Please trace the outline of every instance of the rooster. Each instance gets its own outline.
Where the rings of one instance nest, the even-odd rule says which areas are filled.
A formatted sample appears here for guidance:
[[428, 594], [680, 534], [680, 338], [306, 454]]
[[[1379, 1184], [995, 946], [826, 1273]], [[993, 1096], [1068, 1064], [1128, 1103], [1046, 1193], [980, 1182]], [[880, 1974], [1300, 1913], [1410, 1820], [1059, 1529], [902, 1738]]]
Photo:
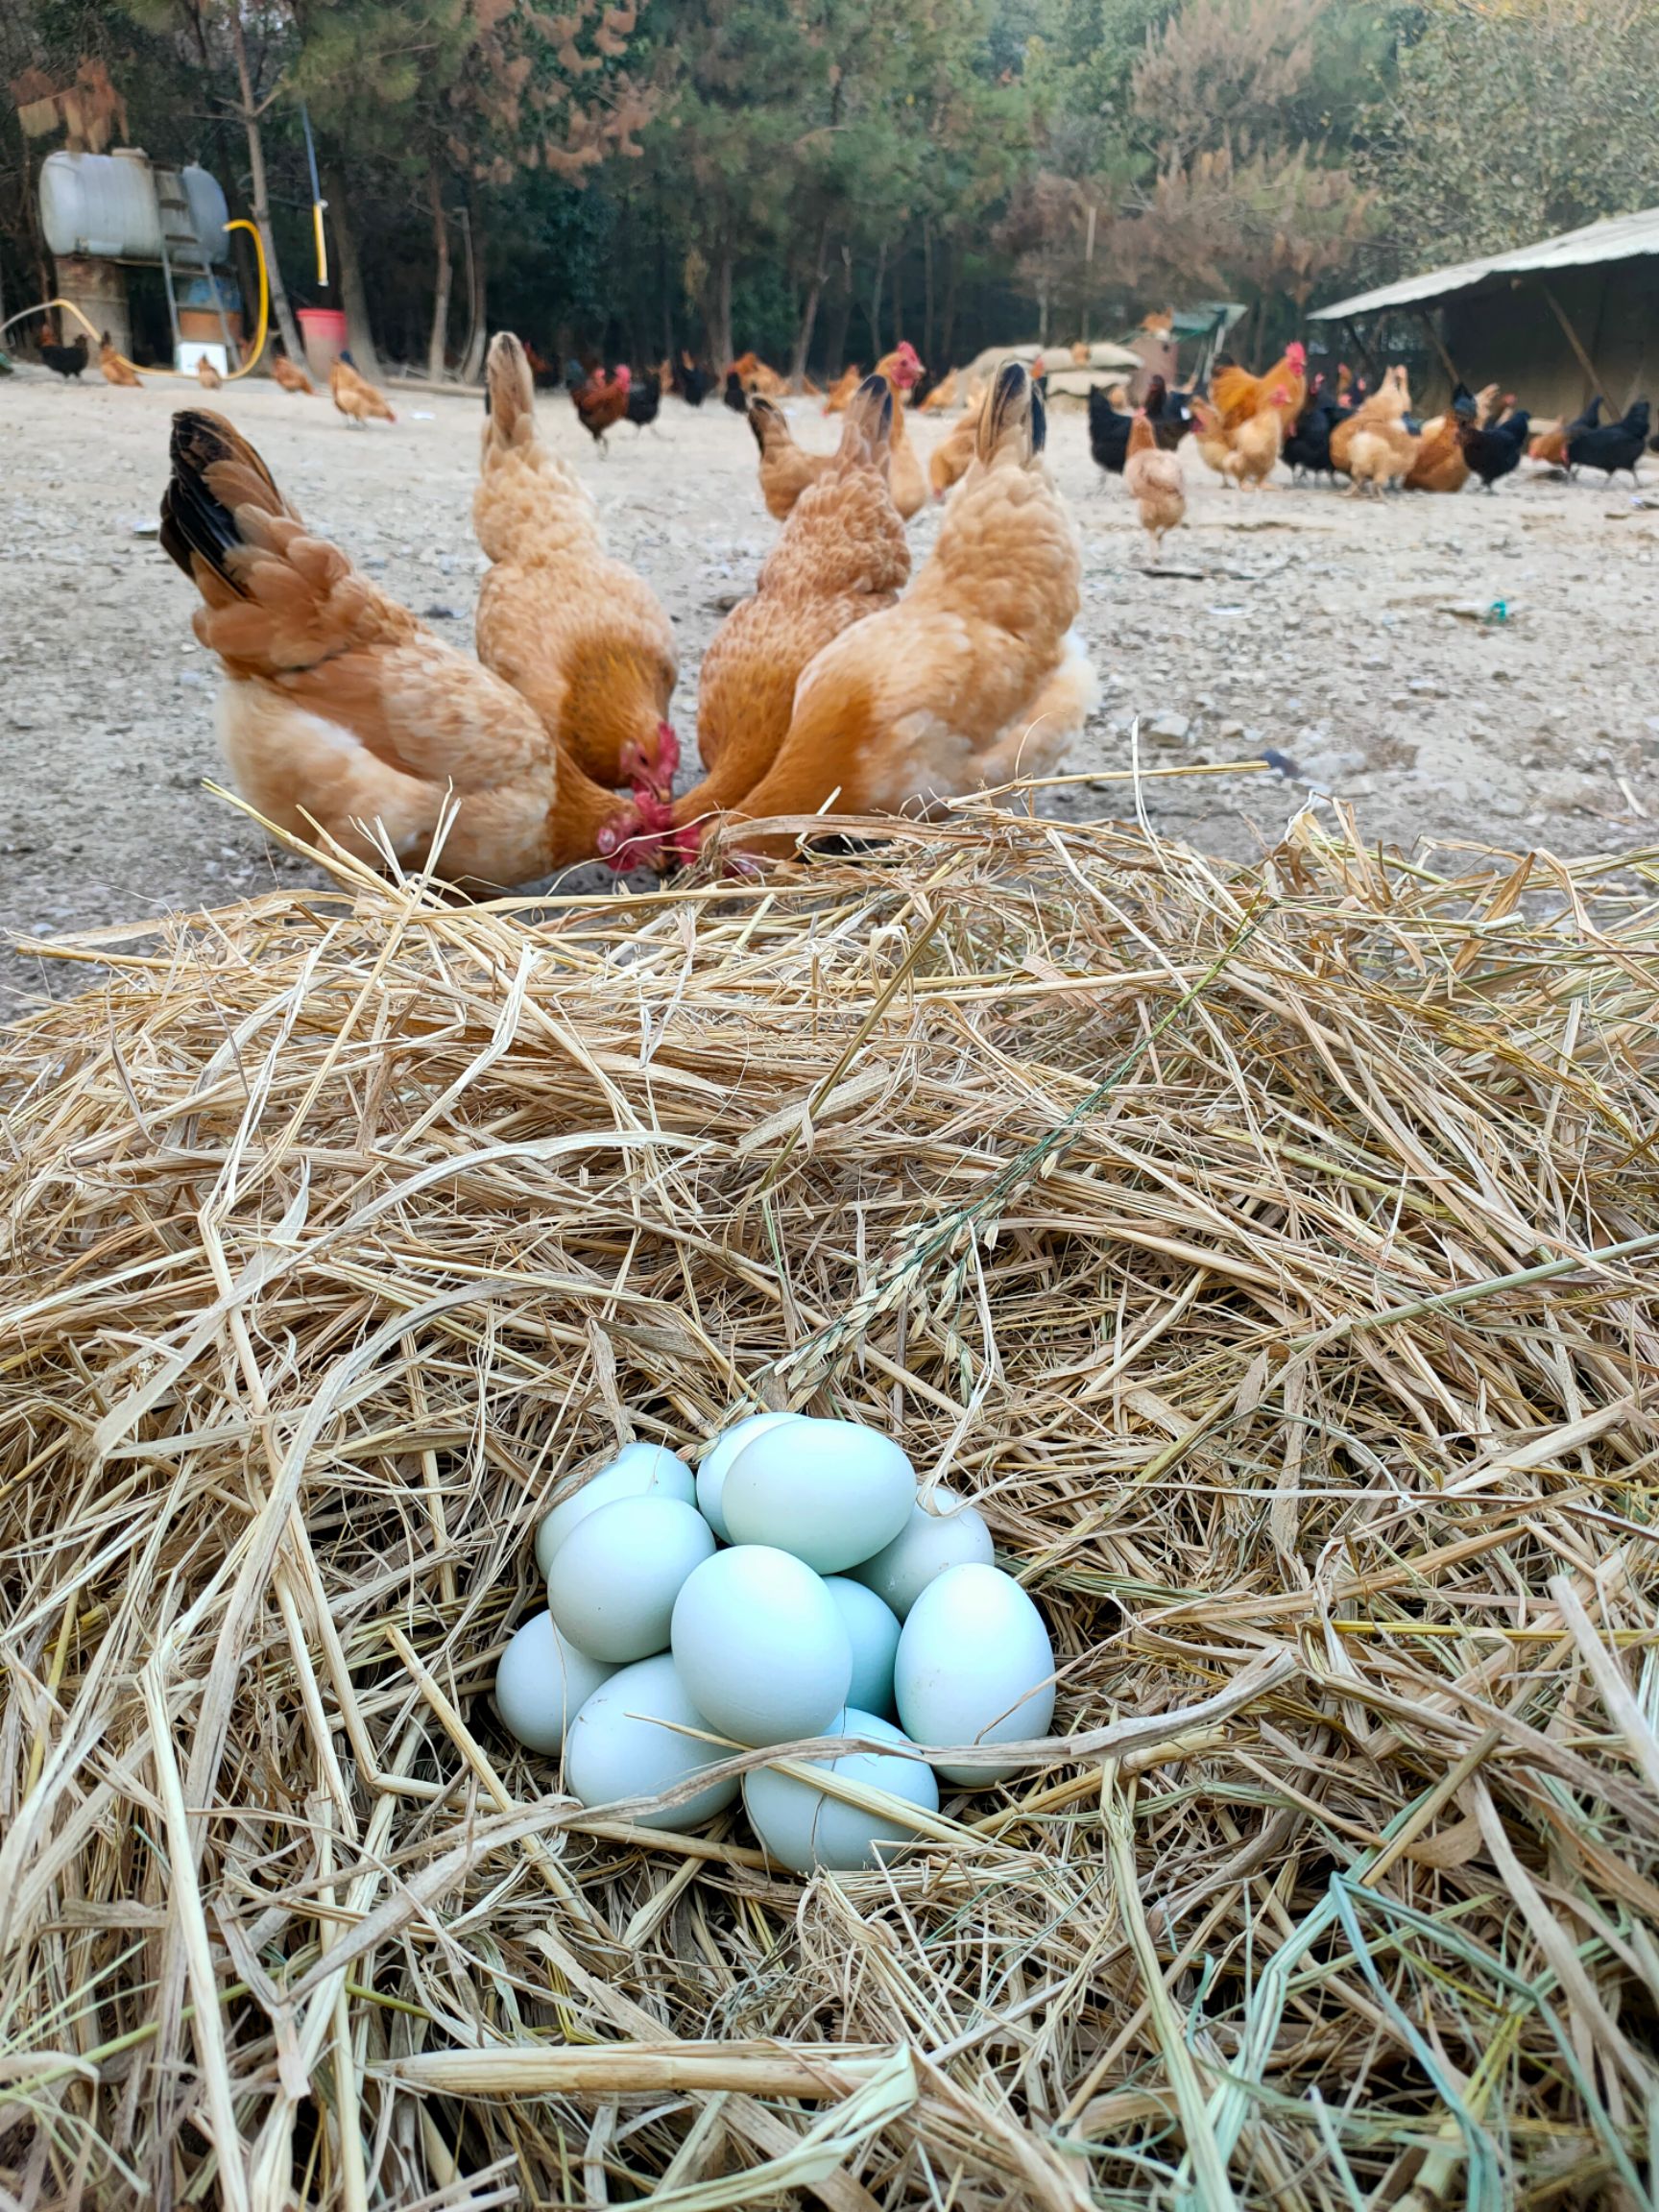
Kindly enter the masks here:
[[283, 352], [278, 350], [272, 354], [271, 374], [282, 391], [290, 394], [315, 396], [315, 389], [306, 373]]
[[609, 430], [627, 417], [632, 381], [631, 370], [625, 363], [618, 366], [608, 377], [603, 368], [596, 369], [583, 383], [571, 387], [571, 397], [578, 417], [602, 452], [608, 457], [609, 449], [606, 441]]
[[88, 348], [84, 333], [80, 333], [72, 345], [43, 343], [40, 348], [40, 357], [44, 367], [65, 381], [79, 378], [87, 365]]
[[161, 546], [200, 590], [195, 635], [221, 661], [220, 733], [239, 789], [262, 816], [300, 841], [329, 840], [370, 863], [423, 866], [439, 828], [453, 813], [441, 858], [446, 878], [481, 888], [517, 884], [598, 854], [618, 869], [651, 860], [659, 848], [638, 806], [591, 782], [548, 735], [533, 708], [500, 679], [444, 642], [355, 568], [336, 546], [309, 533], [251, 445], [221, 416], [202, 409], [175, 416], [160, 534]]
[[100, 372], [105, 381], [112, 387], [125, 388], [136, 388], [141, 386], [141, 378], [132, 365], [114, 346], [109, 332], [102, 333], [99, 357]]
[[1154, 561], [1161, 561], [1163, 538], [1182, 522], [1186, 510], [1184, 470], [1179, 455], [1160, 448], [1154, 425], [1142, 409], [1132, 421], [1123, 471], [1125, 487], [1136, 502], [1142, 525], [1153, 541]]
[[605, 552], [592, 499], [576, 475], [537, 435], [532, 373], [517, 337], [502, 331], [493, 338], [487, 359], [486, 416], [472, 521], [479, 543], [492, 565], [479, 597], [475, 630], [481, 662], [529, 702], [551, 736], [588, 777], [613, 788], [631, 781], [641, 798], [666, 798], [679, 758], [679, 739], [665, 717], [679, 669], [670, 623], [655, 595], [639, 576]]
[[889, 479], [893, 501], [902, 518], [908, 521], [926, 504], [928, 490], [923, 468], [910, 440], [905, 419], [905, 397], [926, 372], [919, 356], [907, 341], [902, 341], [878, 364], [874, 373], [883, 377], [894, 395], [895, 404], [889, 462]]
[[1222, 430], [1231, 437], [1248, 420], [1270, 408], [1280, 416], [1282, 424], [1294, 421], [1306, 401], [1306, 349], [1299, 342], [1291, 341], [1281, 360], [1257, 378], [1234, 363], [1217, 370], [1212, 380], [1211, 400], [1220, 418]]
[[[740, 802], [746, 816], [815, 815], [838, 795], [843, 812], [893, 811], [1051, 767], [1080, 731], [1094, 695], [1094, 678], [1073, 631], [1080, 605], [1081, 547], [1076, 527], [1044, 463], [1045, 411], [1024, 365], [1011, 361], [1000, 370], [980, 424], [975, 462], [947, 509], [933, 549], [910, 592], [896, 606], [854, 624], [819, 653], [800, 678], [789, 729], [773, 766]], [[788, 851], [793, 836], [757, 832], [740, 840], [756, 850]]]
[[694, 848], [699, 826], [709, 815], [738, 804], [771, 766], [789, 727], [798, 678], [819, 651], [854, 624], [895, 604], [911, 569], [903, 523], [892, 503], [886, 481], [893, 401], [884, 378], [870, 377], [848, 408], [839, 446], [825, 471], [801, 494], [759, 576], [756, 593], [731, 613], [707, 651], [699, 677], [698, 739], [706, 773], [702, 782], [674, 805], [674, 819], [686, 828], [685, 850]]
[[349, 352], [343, 351], [331, 366], [329, 378], [334, 406], [351, 422], [364, 427], [371, 419], [396, 422], [396, 414], [380, 392], [358, 372]]

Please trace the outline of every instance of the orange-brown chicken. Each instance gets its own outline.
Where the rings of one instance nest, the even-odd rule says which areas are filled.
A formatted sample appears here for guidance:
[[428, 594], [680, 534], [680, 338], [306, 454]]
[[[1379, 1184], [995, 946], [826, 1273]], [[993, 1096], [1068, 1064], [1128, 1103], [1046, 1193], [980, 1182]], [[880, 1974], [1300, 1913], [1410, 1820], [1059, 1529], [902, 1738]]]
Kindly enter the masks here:
[[1460, 423], [1455, 416], [1449, 414], [1426, 424], [1404, 482], [1407, 489], [1450, 494], [1460, 492], [1472, 474], [1459, 439]]
[[132, 365], [114, 347], [109, 332], [102, 333], [99, 356], [100, 371], [106, 382], [114, 387], [137, 387], [141, 385], [141, 378]]
[[[1283, 358], [1258, 378], [1235, 363], [1215, 372], [1211, 384], [1211, 399], [1220, 418], [1222, 429], [1232, 436], [1245, 421], [1270, 408], [1281, 415], [1282, 422], [1295, 421], [1306, 401], [1306, 349], [1299, 342], [1291, 341]], [[1282, 389], [1286, 396], [1283, 403], [1274, 397]]]
[[372, 419], [391, 422], [397, 420], [395, 413], [380, 392], [359, 373], [348, 353], [342, 353], [331, 366], [329, 379], [334, 405], [352, 424], [365, 425]]
[[1189, 400], [1194, 422], [1194, 444], [1201, 457], [1210, 468], [1229, 483], [1235, 482], [1229, 467], [1233, 449], [1222, 426], [1219, 414], [1210, 402], [1195, 395]]
[[[1003, 366], [980, 426], [976, 461], [947, 509], [933, 550], [910, 592], [897, 606], [854, 624], [818, 654], [800, 678], [789, 730], [773, 766], [738, 804], [747, 817], [815, 814], [837, 793], [841, 812], [897, 811], [1050, 767], [1079, 732], [1094, 694], [1094, 676], [1073, 630], [1080, 604], [1081, 548], [1076, 527], [1044, 463], [1045, 412], [1025, 367], [1016, 362]], [[791, 837], [754, 831], [740, 841], [755, 850], [788, 851]]]
[[1123, 472], [1124, 486], [1136, 502], [1142, 525], [1153, 541], [1154, 559], [1161, 559], [1164, 536], [1182, 522], [1186, 510], [1184, 468], [1178, 452], [1166, 452], [1159, 447], [1155, 430], [1143, 410], [1140, 410], [1130, 430]]
[[928, 478], [935, 498], [942, 500], [967, 471], [975, 457], [978, 422], [986, 402], [983, 390], [969, 405], [960, 419], [933, 449], [928, 460]]
[[1417, 438], [1404, 423], [1410, 402], [1406, 368], [1399, 363], [1386, 373], [1379, 389], [1332, 432], [1331, 450], [1334, 467], [1350, 475], [1352, 490], [1381, 494], [1389, 483], [1404, 480], [1417, 454]]
[[216, 391], [221, 388], [224, 380], [216, 367], [205, 353], [198, 357], [196, 373], [202, 388], [208, 391]]
[[955, 405], [959, 387], [959, 373], [952, 368], [921, 401], [918, 413], [944, 412]]
[[602, 369], [596, 370], [585, 383], [572, 387], [570, 396], [578, 417], [608, 459], [610, 451], [605, 440], [610, 429], [626, 419], [632, 380], [631, 370], [623, 363], [609, 374]]
[[439, 827], [454, 805], [439, 864], [446, 879], [476, 885], [514, 885], [599, 853], [622, 868], [655, 856], [640, 808], [593, 783], [554, 745], [530, 704], [472, 660], [445, 644], [354, 568], [337, 547], [308, 533], [254, 450], [223, 417], [202, 410], [176, 415], [171, 445], [172, 477], [162, 501], [161, 544], [203, 595], [193, 622], [201, 644], [218, 656], [226, 681], [220, 703], [220, 732], [238, 788], [267, 819], [298, 838], [316, 843], [320, 834], [368, 861], [424, 865]]
[[844, 412], [860, 384], [860, 373], [856, 364], [847, 368], [841, 375], [833, 381], [825, 396], [824, 414], [829, 415]]
[[729, 366], [727, 374], [737, 374], [746, 394], [757, 394], [769, 398], [780, 398], [788, 395], [788, 381], [751, 351], [740, 356]]
[[475, 633], [480, 661], [530, 703], [548, 733], [599, 783], [613, 786], [632, 781], [642, 794], [667, 796], [679, 757], [678, 739], [665, 717], [679, 670], [671, 625], [644, 579], [605, 552], [593, 501], [576, 474], [537, 437], [532, 373], [517, 337], [503, 331], [493, 338], [487, 361], [487, 409], [472, 518], [479, 544], [493, 565], [480, 590]]
[[908, 522], [926, 503], [928, 494], [927, 481], [916, 450], [910, 441], [906, 421], [906, 397], [924, 374], [924, 364], [907, 341], [903, 341], [878, 364], [875, 373], [884, 377], [893, 393], [895, 401], [888, 472], [892, 499], [902, 517]]
[[272, 356], [271, 373], [274, 379], [285, 393], [315, 396], [315, 390], [308, 376], [284, 352], [275, 351]]
[[674, 805], [674, 820], [695, 829], [709, 814], [737, 804], [770, 768], [788, 730], [798, 680], [816, 653], [854, 623], [893, 605], [911, 572], [903, 523], [893, 505], [885, 481], [893, 401], [884, 380], [872, 375], [853, 397], [838, 450], [825, 473], [802, 494], [760, 574], [755, 595], [735, 608], [719, 629], [703, 661], [699, 684], [698, 738], [706, 774], [702, 782]]
[[1226, 435], [1229, 448], [1224, 465], [1225, 473], [1238, 489], [1259, 488], [1270, 478], [1282, 453], [1287, 420], [1295, 420], [1288, 412], [1290, 394], [1284, 385], [1276, 385], [1268, 395], [1265, 404], [1257, 412], [1248, 416]]
[[803, 493], [831, 469], [835, 456], [811, 454], [797, 444], [784, 412], [770, 399], [753, 393], [747, 403], [748, 419], [759, 451], [759, 486], [768, 513], [778, 521], [786, 520]]

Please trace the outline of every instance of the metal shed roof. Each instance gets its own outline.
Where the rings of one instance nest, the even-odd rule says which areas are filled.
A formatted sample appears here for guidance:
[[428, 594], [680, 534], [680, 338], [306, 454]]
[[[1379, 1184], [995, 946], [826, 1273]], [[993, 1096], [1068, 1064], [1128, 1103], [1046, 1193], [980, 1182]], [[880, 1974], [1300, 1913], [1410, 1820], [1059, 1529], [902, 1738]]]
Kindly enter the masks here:
[[1490, 276], [1534, 273], [1584, 266], [1659, 253], [1659, 206], [1590, 224], [1511, 252], [1453, 265], [1362, 294], [1314, 311], [1310, 320], [1338, 320], [1442, 298], [1471, 288]]

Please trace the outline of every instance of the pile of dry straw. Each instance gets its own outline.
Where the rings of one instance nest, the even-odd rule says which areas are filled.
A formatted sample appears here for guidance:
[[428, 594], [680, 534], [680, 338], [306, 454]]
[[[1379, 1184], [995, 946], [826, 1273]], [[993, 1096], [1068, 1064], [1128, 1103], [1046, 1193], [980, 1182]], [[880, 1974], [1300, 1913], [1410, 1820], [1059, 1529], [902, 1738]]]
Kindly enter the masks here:
[[[6, 1709], [0, 1734], [0, 2181], [17, 2202], [255, 2206], [822, 2203], [830, 2207], [1629, 2205], [1641, 2200], [1659, 2121], [1659, 1661], [1654, 1650], [1659, 923], [1650, 871], [1523, 865], [1452, 880], [1301, 830], [1262, 868], [1230, 874], [1123, 829], [1062, 829], [990, 807], [806, 872], [554, 911], [466, 910], [356, 874], [100, 947], [114, 978], [5, 1039], [0, 1496]], [[690, 1448], [740, 1410], [781, 1402], [891, 1424], [924, 1472], [970, 1490], [1056, 1631], [1061, 1728], [1016, 1783], [949, 1800], [933, 1841], [883, 1874], [804, 1882], [768, 1870], [737, 1818], [687, 1840], [581, 1811], [495, 1724], [485, 1695], [503, 1639], [538, 1601], [529, 1541], [536, 1517], [631, 1431]]]

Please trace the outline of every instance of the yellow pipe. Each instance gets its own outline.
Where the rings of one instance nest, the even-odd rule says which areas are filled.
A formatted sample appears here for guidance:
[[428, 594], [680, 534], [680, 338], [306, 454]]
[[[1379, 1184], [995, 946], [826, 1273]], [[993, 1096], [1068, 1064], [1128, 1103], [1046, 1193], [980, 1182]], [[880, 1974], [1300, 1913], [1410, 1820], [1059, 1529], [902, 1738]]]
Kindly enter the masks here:
[[226, 225], [228, 229], [244, 228], [252, 237], [259, 274], [259, 305], [256, 330], [253, 346], [246, 361], [232, 373], [229, 380], [234, 380], [250, 373], [262, 357], [268, 332], [269, 288], [268, 275], [261, 238], [255, 225], [247, 219], [237, 218]]
[[313, 203], [313, 210], [319, 283], [326, 289], [329, 281], [327, 256], [324, 220], [324, 204], [320, 200]]
[[[240, 366], [228, 372], [226, 381], [234, 381], [254, 370], [263, 353], [268, 333], [269, 287], [267, 268], [260, 236], [254, 224], [239, 217], [227, 223], [227, 229], [244, 228], [252, 236], [259, 273], [260, 296], [255, 339], [251, 352]], [[18, 312], [0, 325], [0, 336], [16, 322], [56, 309], [70, 313], [101, 349], [102, 334], [72, 301], [56, 298]], [[117, 352], [117, 359], [142, 376], [169, 375], [196, 381], [195, 372], [180, 372], [166, 368], [141, 368]]]

